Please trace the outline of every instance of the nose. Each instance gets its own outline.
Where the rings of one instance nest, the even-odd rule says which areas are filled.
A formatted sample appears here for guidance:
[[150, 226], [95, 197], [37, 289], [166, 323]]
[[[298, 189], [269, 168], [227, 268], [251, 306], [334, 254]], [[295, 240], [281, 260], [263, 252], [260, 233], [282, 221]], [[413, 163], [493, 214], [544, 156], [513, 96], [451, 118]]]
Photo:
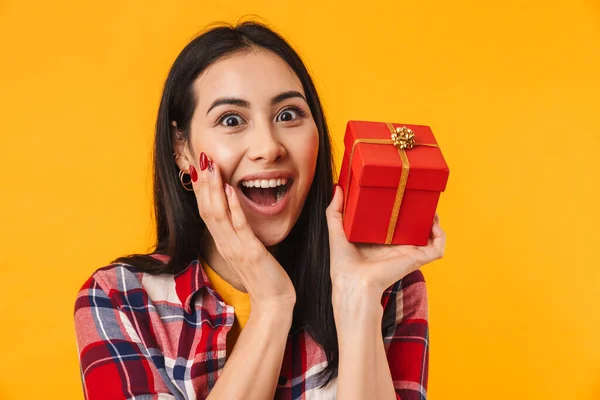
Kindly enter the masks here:
[[273, 126], [264, 126], [255, 128], [249, 138], [248, 157], [254, 161], [263, 161], [271, 163], [285, 157], [287, 152], [275, 130]]

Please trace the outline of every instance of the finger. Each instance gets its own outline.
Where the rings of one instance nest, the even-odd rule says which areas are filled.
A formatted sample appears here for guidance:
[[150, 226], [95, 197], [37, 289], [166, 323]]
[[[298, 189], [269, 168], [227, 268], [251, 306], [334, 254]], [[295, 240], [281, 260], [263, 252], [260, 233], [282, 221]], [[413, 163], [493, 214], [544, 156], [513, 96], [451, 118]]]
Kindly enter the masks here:
[[425, 262], [430, 262], [437, 259], [442, 258], [444, 254], [446, 242], [446, 235], [442, 228], [438, 224], [434, 224], [432, 228], [428, 242], [426, 246], [421, 246], [417, 248], [421, 249], [424, 253], [426, 257]]
[[379, 276], [382, 282], [386, 282], [390, 285], [412, 272], [420, 268], [425, 265], [443, 257], [446, 240], [446, 234], [437, 222], [433, 224], [429, 240], [427, 246], [401, 246], [409, 249], [399, 257], [393, 257], [383, 264], [376, 272]]
[[[208, 177], [209, 186], [212, 206], [213, 206], [214, 218], [218, 223], [230, 222], [229, 208], [225, 193], [225, 190], [219, 166], [214, 161], [208, 160], [208, 166], [205, 172]], [[230, 223], [226, 225], [230, 225]]]
[[211, 205], [211, 201], [209, 181], [209, 176], [202, 171], [199, 167], [200, 163], [195, 165], [192, 163], [189, 167], [190, 174], [192, 179], [192, 185], [195, 195], [200, 215], [206, 224], [210, 214]]
[[228, 243], [231, 245], [238, 245], [239, 241], [231, 221], [231, 216], [220, 169], [216, 162], [209, 160], [207, 169], [204, 172], [208, 177], [211, 200], [211, 215], [215, 230], [218, 229], [219, 239], [223, 243]]
[[[196, 170], [197, 180], [193, 185], [197, 200], [200, 215], [217, 246], [222, 249], [235, 243], [232, 237], [233, 230], [230, 223], [228, 215], [228, 209], [224, 209], [225, 205], [219, 205], [217, 196], [212, 196], [216, 186], [220, 186], [220, 174], [215, 172], [214, 164], [211, 168], [208, 168], [209, 160], [205, 153], [201, 153], [199, 161], [199, 165], [204, 166], [204, 170], [200, 169]], [[219, 187], [220, 192], [225, 189]]]
[[445, 247], [446, 243], [446, 235], [444, 231], [439, 224], [435, 224], [432, 228], [432, 232], [431, 245], [427, 247], [436, 250], [432, 255], [433, 257], [440, 258], [444, 256]]
[[429, 237], [432, 239], [443, 234], [443, 230], [441, 228], [438, 214], [436, 212], [436, 214], [433, 221]]
[[235, 189], [230, 185], [226, 183], [225, 188], [228, 204], [231, 216], [232, 225], [234, 229], [238, 234], [242, 243], [246, 243], [251, 240], [257, 239], [248, 223], [244, 212], [239, 201], [238, 195]]
[[344, 242], [348, 242], [344, 231], [342, 211], [343, 203], [343, 196], [342, 189], [336, 184], [333, 198], [326, 210], [326, 215], [329, 233], [330, 245], [339, 241]]
[[391, 258], [382, 263], [373, 269], [373, 273], [377, 274], [381, 282], [385, 282], [387, 288], [395, 282], [436, 259], [440, 258], [436, 249], [432, 246], [414, 246], [400, 256]]

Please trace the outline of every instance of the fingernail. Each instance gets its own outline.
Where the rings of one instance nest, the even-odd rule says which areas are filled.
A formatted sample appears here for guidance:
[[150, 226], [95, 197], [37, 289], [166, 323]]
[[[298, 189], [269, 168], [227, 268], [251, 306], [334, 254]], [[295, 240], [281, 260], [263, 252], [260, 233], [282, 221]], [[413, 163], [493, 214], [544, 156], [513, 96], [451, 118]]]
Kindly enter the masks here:
[[194, 182], [195, 183], [198, 179], [198, 175], [196, 170], [194, 166], [190, 164], [189, 168], [189, 172], [193, 183]]
[[225, 183], [225, 191], [227, 196], [230, 197], [232, 193], [232, 188], [229, 184]]
[[208, 159], [205, 153], [203, 151], [200, 156], [200, 167], [201, 171], [203, 171], [207, 169], [208, 165]]

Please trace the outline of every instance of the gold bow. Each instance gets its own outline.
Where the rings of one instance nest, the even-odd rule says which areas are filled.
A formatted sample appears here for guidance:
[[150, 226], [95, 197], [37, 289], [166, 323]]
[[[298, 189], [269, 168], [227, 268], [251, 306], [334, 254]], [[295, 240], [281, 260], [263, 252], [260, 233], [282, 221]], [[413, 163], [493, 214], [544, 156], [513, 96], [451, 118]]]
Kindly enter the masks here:
[[404, 127], [396, 127], [391, 136], [394, 146], [400, 149], [412, 149], [415, 144], [415, 135], [413, 131], [407, 127], [403, 126]]
[[416, 146], [438, 147], [438, 144], [427, 144], [415, 143], [415, 133], [410, 129], [404, 126], [396, 128], [390, 123], [386, 123], [391, 135], [391, 139], [355, 139], [351, 151], [348, 164], [348, 175], [344, 197], [344, 201], [343, 214], [345, 215], [351, 175], [353, 157], [356, 145], [361, 143], [372, 144], [393, 144], [397, 149], [402, 162], [402, 171], [389, 223], [385, 244], [391, 244], [395, 230], [398, 217], [410, 170], [410, 165], [405, 149], [412, 149]]

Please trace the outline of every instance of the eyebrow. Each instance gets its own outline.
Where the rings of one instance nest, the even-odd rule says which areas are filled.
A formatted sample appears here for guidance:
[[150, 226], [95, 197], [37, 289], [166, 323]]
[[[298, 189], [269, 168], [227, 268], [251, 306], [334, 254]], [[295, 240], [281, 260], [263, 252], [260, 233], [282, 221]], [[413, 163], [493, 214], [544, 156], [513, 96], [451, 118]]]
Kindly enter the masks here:
[[[206, 113], [208, 115], [209, 112], [216, 107], [223, 105], [234, 105], [246, 108], [250, 108], [250, 103], [246, 100], [238, 98], [230, 97], [220, 98], [215, 100], [208, 109]], [[285, 100], [292, 98], [300, 98], [307, 102], [304, 96], [300, 92], [293, 90], [281, 93], [277, 95], [271, 99], [271, 105], [275, 105]]]
[[228, 104], [235, 105], [246, 108], [250, 108], [250, 103], [247, 101], [242, 99], [236, 98], [219, 98], [213, 102], [209, 108], [206, 113], [206, 116], [214, 108], [219, 106]]
[[272, 98], [271, 103], [271, 105], [275, 105], [285, 100], [292, 98], [299, 98], [303, 99], [306, 103], [308, 103], [304, 96], [300, 92], [293, 90], [289, 91], [287, 91], [280, 94]]

